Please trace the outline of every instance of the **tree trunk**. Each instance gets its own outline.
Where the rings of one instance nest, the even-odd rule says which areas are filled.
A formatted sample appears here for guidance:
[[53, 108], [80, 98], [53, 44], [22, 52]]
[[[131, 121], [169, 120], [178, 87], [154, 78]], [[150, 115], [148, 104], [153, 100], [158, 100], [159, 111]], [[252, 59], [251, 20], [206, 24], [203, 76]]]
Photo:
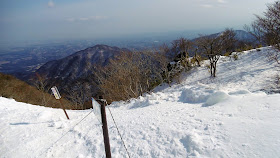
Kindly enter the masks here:
[[212, 62], [210, 64], [210, 70], [211, 76], [213, 76], [213, 72], [214, 66]]
[[214, 71], [213, 69], [214, 73], [213, 71], [213, 77], [216, 77], [216, 70], [217, 62], [215, 62], [214, 65]]

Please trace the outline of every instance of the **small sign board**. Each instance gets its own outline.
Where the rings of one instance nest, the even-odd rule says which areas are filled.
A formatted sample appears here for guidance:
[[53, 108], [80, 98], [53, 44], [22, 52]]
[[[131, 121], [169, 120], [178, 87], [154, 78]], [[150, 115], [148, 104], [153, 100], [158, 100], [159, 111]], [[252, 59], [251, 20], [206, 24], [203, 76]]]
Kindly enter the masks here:
[[52, 87], [51, 89], [56, 99], [60, 99], [61, 97], [58, 90], [56, 86]]
[[101, 120], [101, 106], [93, 97], [92, 100], [93, 111], [95, 115], [101, 124], [102, 121]]

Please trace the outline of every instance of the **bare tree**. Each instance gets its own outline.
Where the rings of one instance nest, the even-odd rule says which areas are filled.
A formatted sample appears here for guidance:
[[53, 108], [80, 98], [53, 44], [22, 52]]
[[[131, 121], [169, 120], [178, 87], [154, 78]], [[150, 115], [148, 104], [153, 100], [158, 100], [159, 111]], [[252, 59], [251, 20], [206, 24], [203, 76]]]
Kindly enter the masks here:
[[72, 102], [73, 104], [74, 109], [83, 109], [87, 108], [85, 106], [86, 101], [89, 101], [92, 96], [91, 87], [90, 83], [86, 81], [80, 80], [75, 80], [74, 83], [71, 83], [71, 87], [70, 87], [64, 90], [66, 94], [66, 98]]
[[47, 80], [46, 75], [41, 75], [37, 73], [36, 72], [35, 77], [32, 78], [33, 84], [38, 90], [42, 92], [41, 95], [41, 99], [42, 103], [40, 103], [44, 106], [47, 106], [51, 98], [50, 99], [50, 95], [46, 94], [49, 92], [50, 88], [48, 85], [48, 84]]
[[189, 58], [189, 50], [192, 48], [193, 44], [191, 41], [185, 38], [179, 38], [178, 40], [174, 40], [172, 43], [172, 47], [171, 50], [172, 52], [175, 56], [174, 61], [176, 62], [180, 62], [182, 67], [183, 67], [187, 70], [189, 70], [191, 66]]
[[124, 52], [122, 53], [114, 59], [110, 60], [110, 64], [104, 67], [94, 66], [94, 77], [100, 89], [100, 93], [104, 95], [104, 96], [109, 102], [113, 101], [122, 100], [126, 100], [140, 96], [144, 93], [150, 91], [156, 85], [162, 82], [161, 73], [164, 69], [162, 67], [164, 64], [165, 58], [161, 56], [159, 52], [147, 51], [141, 52]]
[[[97, 66], [93, 69], [95, 69], [95, 76], [97, 79], [100, 89], [105, 96], [106, 99], [110, 101], [123, 100], [127, 100], [127, 99], [139, 96], [142, 92], [143, 90], [143, 86], [140, 80], [141, 75], [137, 65], [139, 61], [138, 61], [133, 58], [137, 55], [136, 54], [123, 52], [119, 56], [112, 60], [110, 60], [110, 64], [103, 68]], [[138, 62], [136, 63], [133, 62]]]
[[190, 70], [191, 68], [191, 62], [189, 56], [189, 52], [193, 45], [192, 41], [189, 40], [185, 38], [180, 38], [176, 40], [175, 40], [171, 43], [172, 45], [170, 49], [169, 49], [167, 45], [163, 45], [160, 52], [164, 52], [165, 55], [160, 54], [161, 56], [165, 58], [164, 63], [164, 69], [162, 72], [162, 77], [163, 77], [165, 82], [166, 82], [170, 85], [171, 82], [173, 78], [177, 77], [183, 70]]
[[198, 48], [196, 48], [194, 52], [195, 53], [193, 57], [192, 58], [192, 62], [195, 66], [195, 62], [199, 68], [201, 65], [202, 58], [198, 51]]
[[252, 22], [251, 27], [247, 26], [247, 30], [253, 35], [260, 41], [264, 41], [267, 45], [270, 45], [279, 50], [280, 50], [280, 1], [276, 1], [276, 2], [267, 5], [267, 9], [264, 13], [263, 16], [255, 15], [256, 16], [256, 20]]
[[262, 30], [258, 25], [256, 21], [255, 21], [253, 22], [252, 22], [250, 26], [248, 25], [246, 25], [245, 24], [244, 29], [248, 32], [255, 38], [259, 45], [263, 44], [264, 42], [262, 36]]
[[166, 82], [166, 83], [170, 84], [170, 83], [172, 79], [170, 71], [168, 70], [168, 66], [171, 61], [175, 58], [173, 54], [172, 52], [171, 54], [170, 48], [165, 44], [164, 44], [158, 48], [160, 49], [154, 53], [154, 59], [157, 61], [158, 65], [156, 72], [157, 76], [161, 79], [160, 83]]
[[226, 52], [233, 48], [233, 47], [235, 40], [235, 32], [231, 29], [226, 29], [226, 30], [217, 36], [201, 36], [196, 42], [199, 50], [209, 59], [210, 63], [210, 72], [212, 77], [216, 77], [217, 63], [221, 55]]

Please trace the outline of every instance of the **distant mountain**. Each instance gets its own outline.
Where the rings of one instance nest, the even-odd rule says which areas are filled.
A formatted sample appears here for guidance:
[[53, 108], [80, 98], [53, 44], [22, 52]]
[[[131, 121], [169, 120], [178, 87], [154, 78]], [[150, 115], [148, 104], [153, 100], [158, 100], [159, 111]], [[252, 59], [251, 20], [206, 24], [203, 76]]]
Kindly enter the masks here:
[[64, 80], [71, 81], [83, 76], [86, 76], [91, 70], [92, 65], [95, 64], [104, 66], [108, 63], [110, 59], [124, 51], [130, 51], [127, 49], [123, 49], [116, 47], [112, 47], [105, 45], [96, 45], [96, 46], [88, 48], [84, 50], [79, 51], [71, 55], [59, 60], [56, 60], [48, 62], [39, 68], [36, 72], [40, 74], [46, 76], [44, 77], [60, 80]]
[[[117, 56], [122, 52], [129, 52], [129, 50], [124, 48], [112, 47], [105, 45], [96, 45], [92, 47], [79, 51], [73, 54], [62, 59], [48, 62], [39, 68], [35, 73], [36, 73], [43, 77], [46, 81], [47, 86], [52, 86], [56, 85], [64, 96], [65, 94], [69, 100], [76, 102], [78, 98], [84, 100], [80, 102], [84, 102], [90, 99], [90, 97], [97, 95], [99, 88], [96, 82], [97, 80], [91, 75], [93, 71], [93, 65], [104, 66], [109, 63], [109, 60]], [[37, 75], [34, 74], [33, 77]]]
[[[235, 47], [238, 48], [243, 47], [247, 45], [251, 45], [256, 46], [258, 44], [254, 36], [247, 32], [243, 30], [234, 30], [235, 34], [235, 38], [237, 41], [235, 43]], [[200, 39], [201, 38], [205, 37], [209, 37], [213, 38], [218, 36], [222, 34], [224, 32], [221, 32], [212, 34], [209, 35], [201, 36], [197, 38], [192, 39], [193, 43], [194, 42]], [[190, 56], [193, 56], [195, 52], [191, 51], [189, 53]], [[231, 50], [234, 51], [236, 50]]]
[[[44, 64], [49, 61], [61, 59], [74, 53], [80, 50], [87, 48], [91, 44], [87, 43], [70, 43], [64, 42], [66, 43], [56, 44], [41, 44], [29, 46], [19, 47], [17, 47], [0, 51], [0, 72], [13, 75], [20, 79], [25, 80], [27, 80], [28, 76], [33, 72], [35, 72], [38, 68]], [[93, 45], [92, 43], [91, 46]]]
[[236, 33], [235, 38], [240, 41], [249, 42], [250, 42], [254, 43], [255, 41], [255, 37], [246, 31], [242, 30], [235, 30], [234, 32]]
[[[245, 42], [249, 42], [254, 43], [255, 41], [254, 35], [253, 37], [250, 33], [246, 32], [248, 31], [240, 30], [234, 30], [235, 34], [236, 34], [235, 36], [236, 40]], [[211, 37], [216, 37], [220, 35], [221, 34], [223, 33], [221, 32], [218, 33], [207, 35], [204, 36]], [[198, 38], [193, 39], [194, 42], [196, 40], [202, 37], [198, 37]]]

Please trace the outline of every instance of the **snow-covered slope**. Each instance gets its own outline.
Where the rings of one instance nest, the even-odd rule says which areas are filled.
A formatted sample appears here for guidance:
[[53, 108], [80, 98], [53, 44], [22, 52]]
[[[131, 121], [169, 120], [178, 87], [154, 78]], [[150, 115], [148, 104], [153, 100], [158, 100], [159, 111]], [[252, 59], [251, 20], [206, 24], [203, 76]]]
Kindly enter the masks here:
[[[155, 92], [136, 99], [132, 99], [129, 103], [117, 102], [109, 106], [118, 125], [131, 157], [239, 157], [280, 157], [280, 94], [269, 95], [264, 92], [270, 89], [277, 71], [274, 63], [267, 60], [267, 48], [262, 48], [261, 51], [252, 50], [239, 55], [239, 59], [235, 61], [227, 57], [223, 57], [218, 64], [217, 78], [210, 78], [206, 67], [197, 68], [182, 77], [182, 84], [175, 84], [171, 87], [166, 86], [158, 87]], [[17, 157], [105, 157], [101, 127], [98, 120], [90, 110], [78, 111], [67, 111], [71, 120], [67, 120], [62, 110], [42, 107], [16, 102], [12, 99], [0, 98], [0, 157], [12, 158]], [[127, 157], [126, 153], [107, 109], [107, 114], [112, 157]]]

